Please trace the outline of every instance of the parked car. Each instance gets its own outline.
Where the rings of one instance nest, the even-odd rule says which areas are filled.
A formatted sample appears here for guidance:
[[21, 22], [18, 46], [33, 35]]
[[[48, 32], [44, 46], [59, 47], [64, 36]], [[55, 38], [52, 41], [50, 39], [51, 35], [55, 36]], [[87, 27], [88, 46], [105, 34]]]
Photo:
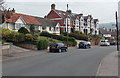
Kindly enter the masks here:
[[78, 46], [80, 47], [78, 48], [91, 48], [91, 44], [88, 42], [79, 42]]
[[[114, 42], [110, 42], [110, 45], [117, 45], [117, 43], [116, 41], [112, 41]], [[118, 42], [119, 46], [120, 44], [120, 42]]]
[[62, 43], [54, 43], [50, 45], [49, 52], [63, 52], [63, 51], [67, 52], [68, 47], [64, 44]]
[[100, 46], [110, 46], [110, 42], [107, 40], [100, 40]]

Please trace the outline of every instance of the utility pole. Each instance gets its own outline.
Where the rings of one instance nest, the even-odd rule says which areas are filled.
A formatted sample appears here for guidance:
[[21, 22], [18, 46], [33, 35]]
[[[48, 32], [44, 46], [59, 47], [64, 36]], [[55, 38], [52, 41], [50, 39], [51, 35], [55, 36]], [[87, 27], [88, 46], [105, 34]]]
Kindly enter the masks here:
[[119, 34], [118, 23], [118, 19], [117, 10], [115, 14], [116, 20], [116, 25], [117, 33], [116, 31], [117, 35], [116, 38], [117, 36], [117, 51], [119, 51]]
[[66, 23], [67, 27], [67, 48], [69, 46], [68, 43], [68, 11], [69, 5], [67, 3], [67, 13], [66, 11], [67, 15], [67, 19], [66, 17], [67, 21]]

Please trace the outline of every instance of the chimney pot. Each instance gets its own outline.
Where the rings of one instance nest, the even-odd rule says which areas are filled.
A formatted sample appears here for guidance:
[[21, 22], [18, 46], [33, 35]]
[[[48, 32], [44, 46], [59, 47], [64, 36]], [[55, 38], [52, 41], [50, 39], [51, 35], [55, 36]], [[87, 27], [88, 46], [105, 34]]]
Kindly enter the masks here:
[[51, 10], [55, 10], [55, 6], [57, 5], [53, 4], [51, 6]]

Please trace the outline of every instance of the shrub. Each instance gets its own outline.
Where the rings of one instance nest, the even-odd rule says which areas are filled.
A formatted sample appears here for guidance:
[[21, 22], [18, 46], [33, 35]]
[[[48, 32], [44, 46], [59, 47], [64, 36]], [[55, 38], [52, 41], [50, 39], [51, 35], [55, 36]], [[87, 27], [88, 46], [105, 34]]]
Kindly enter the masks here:
[[28, 34], [29, 32], [25, 27], [21, 27], [18, 31], [19, 33]]
[[31, 34], [25, 34], [25, 41], [33, 41], [33, 35]]
[[88, 40], [88, 36], [81, 34], [70, 33], [69, 36], [69, 37], [73, 37], [78, 40], [83, 40], [87, 41]]
[[3, 32], [2, 35], [2, 39], [7, 41], [10, 42], [15, 42], [16, 43], [24, 41], [24, 35], [20, 33], [13, 31], [11, 31], [7, 29], [3, 29], [2, 32]]
[[35, 28], [32, 24], [30, 27], [30, 31], [33, 35], [35, 31]]
[[44, 39], [45, 40], [42, 39], [40, 40], [39, 41], [37, 47], [38, 50], [43, 50], [48, 48], [48, 44], [49, 44], [48, 40]]
[[[59, 40], [66, 42], [67, 41], [67, 37], [62, 35], [59, 35], [51, 34], [47, 32], [43, 32], [39, 35], [43, 36], [48, 37]], [[68, 37], [68, 41], [71, 42], [71, 43], [74, 47], [77, 43], [75, 39], [76, 38]]]

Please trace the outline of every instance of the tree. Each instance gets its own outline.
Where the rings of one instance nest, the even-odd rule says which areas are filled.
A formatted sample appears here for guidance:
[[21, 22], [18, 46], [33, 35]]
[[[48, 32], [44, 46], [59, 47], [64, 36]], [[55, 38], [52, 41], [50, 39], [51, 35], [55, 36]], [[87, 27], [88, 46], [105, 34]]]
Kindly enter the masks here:
[[28, 34], [29, 32], [26, 28], [22, 27], [18, 30], [19, 33]]
[[0, 10], [5, 10], [6, 6], [5, 4], [5, 0], [0, 0]]
[[32, 24], [30, 27], [30, 31], [33, 35], [35, 31], [35, 28]]

